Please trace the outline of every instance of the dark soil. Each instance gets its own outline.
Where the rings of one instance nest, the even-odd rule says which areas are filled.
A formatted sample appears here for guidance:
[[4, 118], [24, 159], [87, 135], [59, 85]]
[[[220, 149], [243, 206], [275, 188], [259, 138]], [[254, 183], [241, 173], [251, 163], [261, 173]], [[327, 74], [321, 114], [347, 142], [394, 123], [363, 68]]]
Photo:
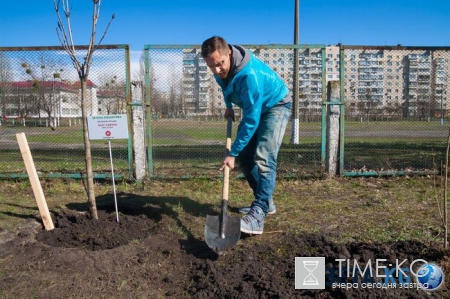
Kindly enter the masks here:
[[39, 223], [34, 220], [13, 235], [3, 231], [3, 240], [0, 244], [0, 298], [7, 298], [450, 298], [450, 291], [447, 283], [437, 291], [427, 293], [423, 290], [413, 289], [343, 289], [328, 287], [324, 290], [295, 290], [295, 257], [324, 256], [328, 265], [332, 265], [337, 258], [356, 259], [362, 264], [370, 259], [385, 258], [392, 262], [396, 259], [424, 259], [438, 264], [448, 272], [449, 258], [438, 245], [413, 242], [400, 242], [393, 244], [335, 244], [324, 235], [304, 234], [273, 233], [253, 237], [243, 236], [237, 245], [220, 257], [208, 247], [202, 238], [191, 236], [184, 238], [166, 227], [176, 226], [176, 219], [165, 214], [156, 204], [148, 208], [133, 209], [121, 202], [122, 209], [118, 223], [112, 206], [99, 207], [99, 220], [92, 220], [85, 214], [71, 209], [52, 214], [56, 229], [46, 232]]

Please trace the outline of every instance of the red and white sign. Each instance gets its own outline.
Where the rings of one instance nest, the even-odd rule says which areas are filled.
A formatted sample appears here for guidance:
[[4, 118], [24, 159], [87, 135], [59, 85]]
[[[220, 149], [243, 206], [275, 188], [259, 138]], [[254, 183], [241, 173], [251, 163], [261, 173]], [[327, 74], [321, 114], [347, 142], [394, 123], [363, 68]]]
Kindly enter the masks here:
[[113, 139], [128, 139], [128, 130], [127, 115], [125, 114], [123, 115], [107, 115], [89, 116], [87, 119], [88, 123], [89, 139], [93, 140], [106, 139], [106, 140]]

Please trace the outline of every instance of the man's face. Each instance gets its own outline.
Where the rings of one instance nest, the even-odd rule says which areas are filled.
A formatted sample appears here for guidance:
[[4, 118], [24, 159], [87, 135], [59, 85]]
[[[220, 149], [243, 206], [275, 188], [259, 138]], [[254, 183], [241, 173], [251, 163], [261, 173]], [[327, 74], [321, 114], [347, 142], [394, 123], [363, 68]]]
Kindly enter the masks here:
[[226, 78], [230, 70], [230, 66], [231, 64], [230, 62], [231, 50], [228, 50], [225, 54], [221, 54], [217, 51], [215, 51], [209, 56], [204, 58], [205, 61], [207, 65], [213, 73], [222, 79]]

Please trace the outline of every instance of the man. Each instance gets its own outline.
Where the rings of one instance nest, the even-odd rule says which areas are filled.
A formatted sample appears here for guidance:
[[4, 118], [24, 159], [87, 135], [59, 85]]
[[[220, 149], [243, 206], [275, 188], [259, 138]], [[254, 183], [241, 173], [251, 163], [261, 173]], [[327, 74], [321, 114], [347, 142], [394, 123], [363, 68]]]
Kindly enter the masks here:
[[203, 42], [201, 50], [202, 55], [207, 65], [214, 74], [215, 79], [222, 89], [226, 106], [224, 116], [234, 118], [233, 104], [241, 108], [243, 113], [242, 119], [239, 125], [236, 138], [231, 148], [230, 154], [224, 159], [220, 170], [227, 166], [232, 170], [235, 166], [235, 159], [238, 158], [240, 167], [253, 192], [254, 200], [249, 208], [243, 209], [247, 214], [241, 220], [241, 231], [250, 234], [263, 234], [264, 219], [269, 212], [274, 213], [275, 209], [272, 198], [275, 187], [277, 166], [277, 157], [291, 112], [292, 99], [285, 84], [277, 74], [249, 51], [240, 46], [230, 45], [221, 37], [213, 36]]

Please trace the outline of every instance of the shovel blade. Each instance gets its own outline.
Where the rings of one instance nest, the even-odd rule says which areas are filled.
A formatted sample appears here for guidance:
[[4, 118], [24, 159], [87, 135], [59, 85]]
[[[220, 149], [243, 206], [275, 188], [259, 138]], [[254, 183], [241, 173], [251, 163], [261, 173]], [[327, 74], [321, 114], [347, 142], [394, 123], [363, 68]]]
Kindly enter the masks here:
[[205, 228], [205, 240], [208, 246], [216, 252], [221, 253], [232, 247], [236, 244], [240, 237], [241, 232], [240, 229], [240, 217], [228, 217], [226, 214], [222, 216], [224, 217], [207, 215], [206, 223]]

